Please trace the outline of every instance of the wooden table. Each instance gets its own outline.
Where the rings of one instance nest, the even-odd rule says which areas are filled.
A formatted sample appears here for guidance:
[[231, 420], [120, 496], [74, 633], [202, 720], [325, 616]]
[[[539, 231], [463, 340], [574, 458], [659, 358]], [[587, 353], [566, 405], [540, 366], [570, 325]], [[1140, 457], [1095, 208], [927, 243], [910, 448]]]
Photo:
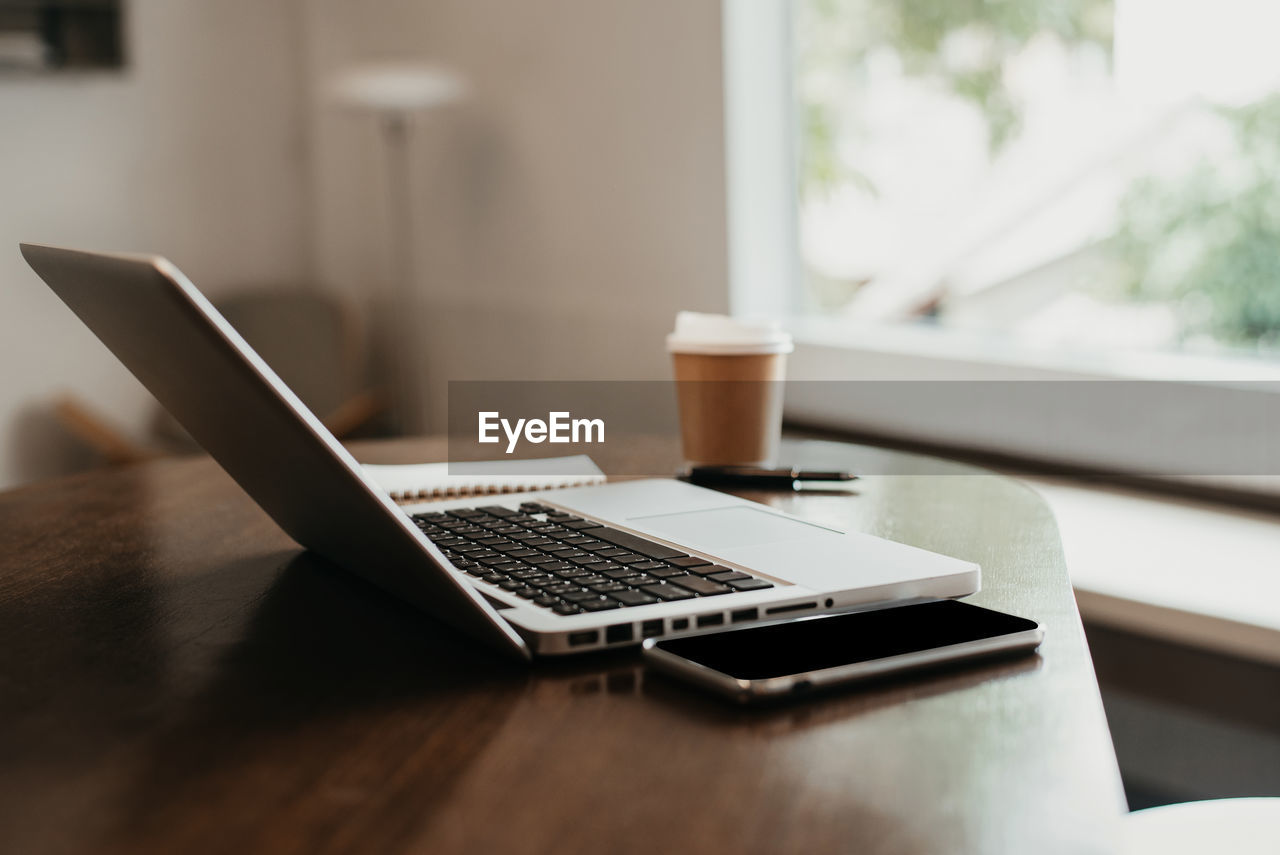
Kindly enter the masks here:
[[[1041, 620], [1048, 632], [1040, 656], [763, 710], [738, 709], [645, 672], [634, 653], [618, 652], [521, 668], [496, 658], [361, 581], [296, 548], [212, 462], [204, 458], [169, 460], [53, 481], [0, 494], [0, 852], [257, 853], [686, 853], [1079, 853], [1108, 851], [1124, 806], [1119, 777], [1052, 515], [1038, 496], [1013, 480], [958, 466], [914, 465], [920, 458], [898, 457], [894, 475], [865, 479], [853, 495], [742, 494], [819, 522], [868, 531], [982, 563], [985, 589], [973, 601]], [[788, 454], [801, 462], [864, 467], [890, 453], [841, 443], [793, 443]], [[443, 447], [426, 441], [357, 449], [362, 459], [432, 459]]]

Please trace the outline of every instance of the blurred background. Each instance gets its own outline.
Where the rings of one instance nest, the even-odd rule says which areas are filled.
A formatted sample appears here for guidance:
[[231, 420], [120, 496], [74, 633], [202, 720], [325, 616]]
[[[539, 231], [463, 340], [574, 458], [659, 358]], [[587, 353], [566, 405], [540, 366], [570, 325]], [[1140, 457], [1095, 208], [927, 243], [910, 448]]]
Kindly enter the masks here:
[[[798, 337], [792, 377], [831, 380], [973, 380], [1152, 379], [1200, 386], [1280, 377], [1280, 53], [1273, 48], [1280, 8], [1268, 0], [541, 0], [0, 0], [0, 487], [189, 447], [143, 389], [29, 271], [15, 247], [20, 240], [164, 254], [188, 274], [344, 438], [443, 430], [448, 380], [664, 379], [669, 375], [662, 339], [677, 310], [764, 312], [785, 318]], [[1273, 479], [1248, 511], [1203, 495], [1122, 488], [1097, 478], [1132, 467], [1088, 418], [1049, 431], [1036, 412], [999, 413], [1000, 440], [958, 439], [946, 419], [872, 412], [869, 403], [830, 396], [787, 403], [792, 424], [1081, 467], [1095, 480], [1033, 479], [1057, 514], [1133, 806], [1209, 796], [1280, 794], [1280, 539]], [[1174, 406], [1133, 418], [1176, 423], [1186, 415]], [[1252, 426], [1269, 443], [1274, 426]]]
[[[390, 407], [368, 430], [444, 427], [445, 379], [658, 378], [668, 374], [661, 340], [678, 308], [727, 309], [720, 14], [715, 2], [598, 3], [581, 0], [526, 4], [489, 0], [390, 2], [195, 0], [0, 0], [0, 486], [78, 469], [94, 459], [54, 410], [68, 396], [132, 442], [150, 447], [155, 429], [151, 399], [26, 267], [15, 246], [21, 240], [164, 254], [216, 302], [250, 293], [299, 291], [336, 299], [359, 318], [371, 373], [352, 389], [374, 389]], [[120, 51], [100, 65], [61, 46], [78, 40], [49, 25], [77, 17], [115, 17]], [[413, 360], [418, 410], [407, 422], [393, 417], [397, 383], [378, 344]], [[423, 75], [443, 74], [461, 84], [455, 97], [434, 105], [419, 98]], [[390, 299], [413, 346], [389, 347], [405, 335], [367, 335]], [[405, 133], [400, 149], [387, 125], [398, 117]], [[303, 370], [285, 379], [324, 385]]]

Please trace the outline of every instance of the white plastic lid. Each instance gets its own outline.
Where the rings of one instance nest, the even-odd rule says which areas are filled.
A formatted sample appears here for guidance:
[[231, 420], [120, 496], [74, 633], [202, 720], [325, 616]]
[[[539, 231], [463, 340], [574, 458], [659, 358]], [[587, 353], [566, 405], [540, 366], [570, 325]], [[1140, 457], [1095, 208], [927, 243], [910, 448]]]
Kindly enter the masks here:
[[777, 354], [790, 353], [793, 349], [792, 337], [776, 321], [758, 317], [735, 318], [723, 315], [682, 311], [677, 314], [675, 330], [666, 337], [668, 352], [717, 355], [762, 354]]

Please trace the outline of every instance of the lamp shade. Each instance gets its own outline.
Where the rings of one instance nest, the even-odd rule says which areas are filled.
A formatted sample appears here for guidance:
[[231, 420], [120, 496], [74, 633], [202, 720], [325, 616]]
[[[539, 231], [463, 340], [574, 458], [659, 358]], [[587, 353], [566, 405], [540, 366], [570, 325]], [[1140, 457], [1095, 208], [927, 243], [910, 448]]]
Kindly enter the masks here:
[[415, 63], [377, 63], [350, 67], [338, 73], [333, 79], [329, 88], [333, 100], [346, 106], [378, 112], [409, 113], [427, 111], [461, 99], [465, 92], [464, 83], [458, 75], [446, 69]]

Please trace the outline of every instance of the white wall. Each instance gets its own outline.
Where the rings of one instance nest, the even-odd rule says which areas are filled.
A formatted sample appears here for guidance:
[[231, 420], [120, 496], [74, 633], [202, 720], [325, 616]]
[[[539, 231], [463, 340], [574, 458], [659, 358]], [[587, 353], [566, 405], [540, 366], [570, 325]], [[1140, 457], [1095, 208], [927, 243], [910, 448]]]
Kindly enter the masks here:
[[123, 75], [0, 82], [0, 485], [52, 474], [71, 463], [47, 423], [47, 405], [60, 390], [71, 390], [137, 433], [150, 413], [150, 397], [28, 270], [15, 249], [20, 239], [165, 253], [214, 296], [234, 285], [309, 278], [353, 295], [367, 294], [387, 277], [385, 164], [374, 119], [337, 109], [324, 95], [331, 75], [353, 62], [403, 57], [448, 65], [468, 78], [470, 98], [416, 129], [413, 146], [421, 305], [415, 315], [434, 403], [432, 425], [442, 426], [444, 381], [471, 378], [652, 378], [669, 373], [661, 340], [678, 308], [721, 310], [728, 306], [720, 0], [133, 0], [128, 4], [130, 70]]
[[162, 252], [172, 258], [205, 290], [215, 294], [237, 284], [300, 280], [307, 274], [309, 230], [302, 66], [303, 17], [297, 0], [132, 0], [127, 4], [129, 68], [123, 75], [88, 75], [51, 79], [0, 77], [0, 485], [52, 474], [69, 463], [46, 416], [48, 402], [62, 390], [73, 391], [127, 427], [138, 430], [150, 411], [150, 399], [142, 388], [26, 267], [16, 248], [20, 239], [98, 248]]
[[348, 63], [410, 57], [450, 67], [466, 77], [470, 98], [416, 127], [414, 158], [421, 307], [415, 317], [434, 398], [432, 424], [442, 425], [445, 379], [652, 378], [669, 374], [662, 341], [677, 309], [723, 310], [728, 306], [720, 0], [314, 0], [307, 6], [315, 152], [312, 167], [318, 266], [329, 285], [358, 292], [386, 277], [386, 171], [373, 118], [344, 112], [325, 100], [327, 80]]

